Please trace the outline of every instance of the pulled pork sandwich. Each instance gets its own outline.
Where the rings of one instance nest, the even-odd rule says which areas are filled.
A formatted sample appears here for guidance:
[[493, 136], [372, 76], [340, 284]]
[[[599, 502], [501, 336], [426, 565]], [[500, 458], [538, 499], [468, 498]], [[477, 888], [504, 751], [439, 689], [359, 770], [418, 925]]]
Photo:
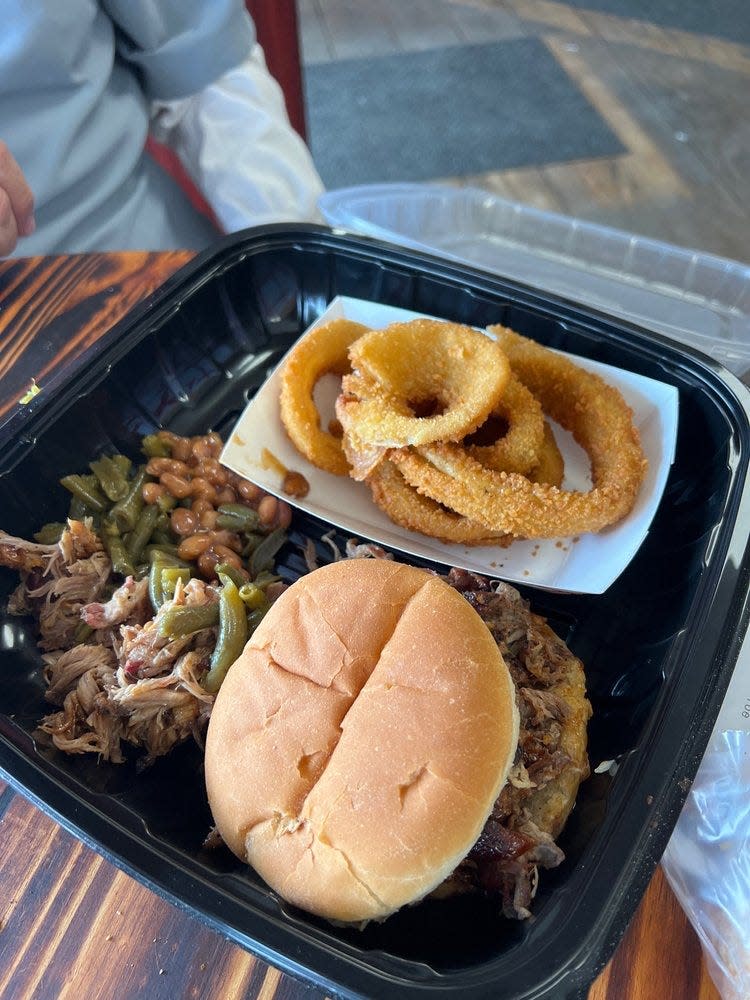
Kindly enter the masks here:
[[328, 920], [360, 924], [381, 919], [427, 895], [480, 890], [499, 895], [508, 916], [528, 917], [536, 868], [557, 866], [564, 856], [553, 841], [572, 807], [580, 780], [587, 774], [586, 723], [590, 712], [580, 663], [510, 587], [494, 590], [481, 578], [455, 571], [447, 578], [389, 560], [352, 559], [325, 566], [300, 579], [279, 598], [227, 675], [213, 708], [206, 741], [206, 784], [218, 832], [233, 852], [252, 866], [281, 897]]

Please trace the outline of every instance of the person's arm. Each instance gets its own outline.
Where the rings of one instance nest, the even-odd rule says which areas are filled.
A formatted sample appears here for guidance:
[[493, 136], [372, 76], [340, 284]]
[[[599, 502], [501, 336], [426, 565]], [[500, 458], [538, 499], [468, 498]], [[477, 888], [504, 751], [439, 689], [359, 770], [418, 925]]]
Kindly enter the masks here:
[[35, 230], [34, 211], [34, 198], [21, 169], [5, 143], [0, 140], [0, 258], [13, 252], [20, 237], [31, 235]]
[[196, 185], [209, 203], [222, 228], [228, 232], [267, 222], [292, 221], [320, 221], [317, 201], [323, 186], [306, 144], [290, 125], [281, 88], [267, 70], [262, 48], [256, 42], [248, 58], [192, 98], [160, 105], [151, 126], [155, 136], [174, 151]]
[[271, 221], [318, 220], [317, 199], [323, 188], [306, 144], [290, 125], [280, 87], [268, 71], [261, 47], [255, 41], [255, 29], [242, 0], [101, 0], [119, 30], [118, 54], [137, 70], [147, 100], [153, 107], [152, 135], [173, 150], [226, 231]]

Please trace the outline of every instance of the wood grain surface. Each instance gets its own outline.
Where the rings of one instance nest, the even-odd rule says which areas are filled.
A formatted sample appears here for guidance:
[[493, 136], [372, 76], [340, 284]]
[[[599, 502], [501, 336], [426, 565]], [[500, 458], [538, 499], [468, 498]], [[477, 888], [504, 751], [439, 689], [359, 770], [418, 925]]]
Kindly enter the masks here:
[[[0, 780], [0, 996], [5, 1000], [63, 1000], [81, 997], [146, 998], [150, 1000], [251, 998], [259, 1000], [317, 1000], [325, 995], [319, 988], [297, 981], [265, 964], [145, 888], [63, 830], [58, 824]], [[109, 327], [191, 256], [187, 253], [123, 254], [41, 258], [0, 262], [0, 361], [2, 372], [0, 411], [9, 420], [23, 408], [16, 400], [33, 378], [45, 392], [57, 391], [107, 338]], [[590, 989], [589, 1000], [718, 1000], [718, 993], [710, 981], [696, 936], [658, 870], [615, 956]]]
[[0, 266], [0, 427], [22, 412], [19, 402], [29, 391], [54, 392], [79, 369], [82, 357], [90, 358], [107, 340], [106, 333], [118, 319], [163, 283], [170, 274], [193, 256], [187, 250], [159, 254], [144, 252], [37, 257], [6, 261]]

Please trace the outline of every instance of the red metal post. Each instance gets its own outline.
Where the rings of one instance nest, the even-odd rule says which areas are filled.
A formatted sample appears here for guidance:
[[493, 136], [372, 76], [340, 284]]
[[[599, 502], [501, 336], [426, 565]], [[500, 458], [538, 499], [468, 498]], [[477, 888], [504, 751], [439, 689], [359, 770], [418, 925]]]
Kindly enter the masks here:
[[288, 114], [293, 127], [305, 140], [307, 136], [304, 102], [297, 12], [295, 0], [245, 0], [247, 8], [255, 24], [258, 40], [263, 48], [269, 70], [279, 83], [285, 96]]

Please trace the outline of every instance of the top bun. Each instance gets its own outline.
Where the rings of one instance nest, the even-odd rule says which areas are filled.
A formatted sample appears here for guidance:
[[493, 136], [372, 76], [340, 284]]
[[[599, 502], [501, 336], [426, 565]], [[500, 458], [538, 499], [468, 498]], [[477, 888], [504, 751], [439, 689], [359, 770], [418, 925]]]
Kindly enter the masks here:
[[475, 844], [505, 781], [516, 751], [519, 724], [513, 682], [497, 646], [480, 616], [456, 590], [434, 574], [391, 561], [356, 559], [330, 564], [298, 580], [276, 601], [229, 672], [215, 701], [207, 735], [205, 764], [208, 798], [218, 830], [228, 846], [284, 898], [311, 912], [335, 921], [358, 922], [384, 918], [405, 904], [419, 900], [441, 883]]

